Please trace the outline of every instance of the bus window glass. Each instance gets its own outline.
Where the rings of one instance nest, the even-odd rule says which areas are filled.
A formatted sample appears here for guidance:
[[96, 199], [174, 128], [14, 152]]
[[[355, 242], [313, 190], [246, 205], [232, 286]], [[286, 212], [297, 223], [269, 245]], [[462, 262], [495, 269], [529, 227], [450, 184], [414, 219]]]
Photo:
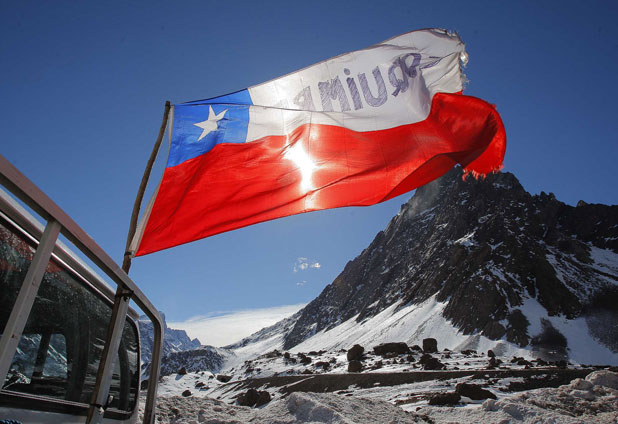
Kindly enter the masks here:
[[[90, 403], [111, 315], [111, 304], [61, 264], [52, 259], [48, 265], [10, 369], [2, 389], [82, 403]], [[116, 366], [110, 390], [112, 397], [110, 407], [130, 411], [134, 408], [139, 380], [138, 367], [138, 345], [135, 325], [128, 320], [125, 324], [122, 341], [116, 359]], [[6, 262], [20, 257], [14, 255], [1, 258]], [[3, 328], [8, 318], [8, 313], [1, 327]]]
[[34, 256], [34, 249], [21, 234], [15, 232], [0, 218], [0, 334], [4, 332], [4, 329], [26, 274], [28, 268]]

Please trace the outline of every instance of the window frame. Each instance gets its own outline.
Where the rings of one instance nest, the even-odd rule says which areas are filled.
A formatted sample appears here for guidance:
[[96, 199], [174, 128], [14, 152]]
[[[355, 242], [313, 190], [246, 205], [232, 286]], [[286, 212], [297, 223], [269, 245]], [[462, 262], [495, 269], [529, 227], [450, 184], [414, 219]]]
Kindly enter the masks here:
[[[41, 411], [67, 413], [74, 415], [87, 415], [90, 404], [86, 403], [67, 400], [48, 396], [15, 391], [3, 388], [0, 383], [0, 407], [6, 407], [25, 408]], [[109, 287], [99, 277], [92, 273], [91, 278], [98, 282], [98, 287], [58, 256], [57, 252], [52, 252], [50, 259], [86, 290], [90, 291], [92, 295], [103, 301], [110, 311], [110, 318], [114, 303], [110, 298], [111, 288], [107, 294], [102, 291], [101, 287]], [[2, 224], [14, 234], [21, 237], [21, 239], [36, 251], [39, 242], [35, 237], [0, 210], [0, 224]], [[138, 409], [139, 387], [138, 379], [136, 399], [131, 410], [125, 410], [113, 408], [107, 408], [104, 417], [125, 420], [130, 418]], [[126, 320], [135, 332], [138, 354], [136, 366], [139, 373], [141, 365], [141, 359], [139, 353], [141, 349], [141, 343], [139, 329], [137, 322], [139, 316], [133, 309], [129, 309]], [[36, 399], [36, 403], [31, 402]], [[61, 248], [64, 246], [55, 246]]]

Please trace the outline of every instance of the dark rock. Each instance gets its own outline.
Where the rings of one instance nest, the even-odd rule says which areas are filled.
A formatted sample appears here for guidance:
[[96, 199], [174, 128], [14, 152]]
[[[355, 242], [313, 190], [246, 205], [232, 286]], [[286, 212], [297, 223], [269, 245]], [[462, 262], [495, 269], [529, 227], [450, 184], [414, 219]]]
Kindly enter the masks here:
[[317, 356], [318, 354], [318, 352], [316, 351], [311, 351], [307, 353], [307, 355], [312, 356]]
[[192, 395], [192, 392], [191, 391], [187, 389], [188, 390], [183, 391], [182, 394], [183, 397], [188, 397]]
[[414, 351], [422, 352], [424, 350], [418, 345], [414, 345], [409, 348]]
[[250, 389], [245, 392], [240, 394], [236, 399], [236, 400], [240, 406], [252, 406], [256, 404], [260, 396], [259, 395], [257, 390], [253, 389]]
[[423, 369], [428, 370], [441, 370], [446, 369], [446, 365], [442, 363], [436, 358], [432, 358], [432, 359], [428, 361], [423, 365]]
[[302, 371], [301, 374], [313, 374], [313, 370], [312, 372], [310, 369], [306, 369]]
[[330, 363], [325, 361], [319, 361], [315, 363], [315, 367], [318, 368], [323, 368], [324, 370], [328, 370], [330, 367]]
[[291, 357], [291, 356], [289, 352], [285, 352], [283, 356], [284, 356], [284, 358], [289, 360]]
[[361, 346], [357, 344], [350, 348], [347, 352], [347, 357], [348, 361], [356, 360], [360, 360], [364, 351], [364, 347]]
[[264, 358], [269, 359], [279, 357], [283, 355], [276, 349], [268, 353], [267, 351], [267, 353], [260, 356], [260, 358]]
[[425, 370], [441, 370], [446, 368], [446, 366], [437, 359], [429, 354], [423, 354], [421, 358], [420, 357], [419, 362]]
[[217, 380], [221, 382], [226, 383], [230, 381], [232, 377], [232, 376], [220, 374], [219, 373], [216, 377]]
[[205, 383], [200, 381], [199, 381], [195, 384], [195, 388], [200, 388], [205, 386]]
[[257, 403], [256, 406], [257, 407], [261, 406], [271, 401], [272, 398], [271, 397], [270, 393], [267, 391], [259, 391], [259, 398]]
[[437, 393], [429, 395], [429, 400], [428, 405], [457, 405], [460, 401], [461, 397], [458, 393], [454, 392], [446, 392], [444, 393]]
[[147, 390], [149, 382], [149, 380], [147, 379], [140, 381], [140, 390]]
[[456, 385], [456, 393], [469, 398], [473, 400], [496, 399], [496, 396], [491, 392], [487, 390], [482, 388], [478, 385], [465, 383], [460, 383]]
[[247, 390], [247, 392], [242, 393], [237, 397], [237, 401], [240, 406], [258, 407], [270, 402], [271, 398], [270, 393], [266, 391], [259, 391], [252, 388]]
[[415, 359], [413, 355], [408, 355], [406, 359], [407, 359], [408, 362], [415, 362]]
[[488, 357], [493, 358], [496, 356], [494, 352], [492, 352], [494, 351], [490, 349], [489, 351], [488, 349], [487, 355]]
[[374, 353], [377, 355], [395, 354], [396, 355], [405, 354], [410, 352], [410, 350], [406, 343], [402, 342], [391, 342], [389, 343], [385, 343], [378, 345], [373, 348]]
[[495, 368], [502, 364], [502, 360], [499, 359], [495, 357], [491, 357], [489, 360], [488, 365], [490, 368]]
[[312, 362], [312, 359], [305, 355], [301, 353], [302, 354], [299, 354], [300, 359], [300, 363], [306, 365]]
[[424, 339], [423, 340], [423, 352], [428, 353], [434, 353], [438, 352], [438, 348], [437, 341], [435, 338], [426, 338]]
[[383, 363], [380, 359], [380, 361], [376, 361], [376, 362], [373, 367], [375, 369], [379, 369], [383, 367]]
[[467, 356], [474, 355], [477, 353], [475, 350], [464, 350], [462, 351], [461, 352], [461, 353]]
[[350, 360], [348, 366], [348, 372], [352, 372], [354, 373], [359, 372], [362, 370], [363, 366], [361, 362], [357, 360]]
[[186, 375], [187, 373], [187, 371], [185, 367], [182, 367], [178, 372], [177, 374], [180, 375]]

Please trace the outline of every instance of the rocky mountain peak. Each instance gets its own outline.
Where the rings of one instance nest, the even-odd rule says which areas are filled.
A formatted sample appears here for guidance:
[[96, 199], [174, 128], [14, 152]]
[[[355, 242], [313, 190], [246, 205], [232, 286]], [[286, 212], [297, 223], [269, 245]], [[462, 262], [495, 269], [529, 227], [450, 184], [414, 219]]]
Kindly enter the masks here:
[[[613, 292], [618, 282], [618, 270], [607, 256], [618, 252], [618, 206], [594, 205], [580, 202], [576, 208], [560, 202], [552, 193], [528, 194], [513, 174], [504, 172], [488, 175], [485, 179], [463, 178], [462, 169], [454, 169], [443, 177], [418, 189], [387, 226], [358, 257], [348, 263], [338, 277], [313, 301], [300, 311], [294, 325], [287, 325], [283, 348], [289, 349], [317, 333], [329, 330], [353, 318], [360, 324], [394, 304], [401, 306], [419, 304], [435, 296], [438, 302], [447, 302], [442, 315], [465, 334], [479, 334], [494, 340], [503, 339], [520, 346], [528, 346], [533, 340], [532, 327], [544, 328], [542, 323], [531, 323], [525, 312], [526, 302], [535, 301], [550, 315], [573, 319], [588, 313], [593, 298]], [[614, 333], [598, 336], [607, 342], [618, 338]]]
[[[196, 338], [192, 340], [184, 330], [172, 329], [168, 327], [164, 313], [160, 312], [163, 322], [164, 333], [163, 346], [163, 357], [171, 353], [195, 349], [201, 346], [200, 341]], [[154, 332], [152, 322], [145, 316], [140, 316], [138, 323], [140, 332], [140, 337], [142, 349], [141, 357], [142, 363], [149, 363], [152, 355], [151, 349], [154, 341]]]

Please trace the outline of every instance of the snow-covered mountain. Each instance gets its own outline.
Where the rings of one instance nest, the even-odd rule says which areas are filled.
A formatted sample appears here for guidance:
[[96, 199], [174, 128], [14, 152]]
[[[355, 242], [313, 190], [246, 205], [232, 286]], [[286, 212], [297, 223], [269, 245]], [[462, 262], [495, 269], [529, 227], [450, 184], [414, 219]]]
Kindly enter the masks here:
[[340, 275], [315, 299], [295, 315], [230, 346], [239, 356], [276, 349], [299, 351], [346, 348], [358, 343], [370, 346], [389, 341], [404, 341], [411, 345], [418, 344], [426, 337], [436, 337], [440, 346], [452, 349], [494, 349], [496, 353], [563, 358], [582, 363], [618, 364], [618, 207], [579, 202], [575, 208], [558, 201], [553, 194], [529, 195], [511, 173], [499, 173], [480, 180], [462, 178], [462, 170], [456, 169], [440, 179], [420, 188], [388, 225], [358, 257], [348, 263]]
[[[160, 312], [163, 320], [164, 331], [163, 350], [163, 357], [171, 353], [184, 351], [198, 348], [202, 345], [197, 338], [191, 340], [184, 330], [171, 329], [167, 326], [164, 313]], [[138, 323], [139, 325], [141, 348], [141, 356], [142, 364], [149, 363], [151, 358], [154, 332], [151, 321], [145, 316], [140, 316]]]
[[183, 367], [185, 372], [190, 372], [209, 371], [213, 373], [219, 372], [227, 361], [235, 355], [232, 352], [226, 349], [217, 348], [212, 346], [202, 346], [198, 348], [170, 353], [163, 358], [160, 372], [162, 376], [178, 373]]

